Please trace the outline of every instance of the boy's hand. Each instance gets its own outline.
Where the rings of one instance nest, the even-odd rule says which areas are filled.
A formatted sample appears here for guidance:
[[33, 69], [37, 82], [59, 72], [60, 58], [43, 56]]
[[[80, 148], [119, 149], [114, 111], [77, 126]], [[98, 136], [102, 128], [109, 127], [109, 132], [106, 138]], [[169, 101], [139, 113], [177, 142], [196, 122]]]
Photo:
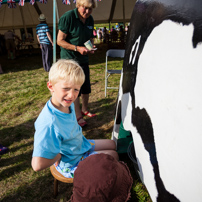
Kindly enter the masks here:
[[57, 167], [59, 165], [61, 158], [61, 154], [59, 152], [58, 156], [59, 154], [58, 158], [59, 156], [59, 160], [58, 160], [53, 164]]
[[57, 168], [58, 164], [59, 166], [60, 160], [56, 161], [54, 164]]

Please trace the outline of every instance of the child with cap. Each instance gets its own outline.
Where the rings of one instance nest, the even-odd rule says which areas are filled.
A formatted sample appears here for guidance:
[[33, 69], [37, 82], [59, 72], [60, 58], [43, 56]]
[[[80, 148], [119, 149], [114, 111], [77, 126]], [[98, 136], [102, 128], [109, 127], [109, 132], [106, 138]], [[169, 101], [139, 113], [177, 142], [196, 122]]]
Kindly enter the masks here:
[[93, 155], [86, 158], [86, 159], [79, 163], [78, 167], [75, 173], [73, 184], [73, 193], [70, 200], [72, 202], [125, 202], [129, 200], [130, 196], [130, 191], [132, 186], [133, 180], [130, 174], [129, 168], [127, 166], [124, 162], [120, 162], [116, 160], [111, 156], [106, 154], [96, 154], [98, 155]]
[[85, 79], [84, 72], [77, 62], [70, 60], [61, 59], [52, 66], [49, 73], [49, 81], [47, 82], [47, 86], [50, 91], [52, 96], [41, 112], [35, 123], [34, 147], [32, 161], [32, 166], [35, 171], [39, 171], [48, 167], [49, 167], [55, 163], [56, 169], [63, 175], [68, 178], [74, 177], [74, 173], [80, 161], [93, 154], [104, 153], [111, 155], [116, 159], [118, 159], [118, 155], [116, 151], [116, 145], [114, 141], [109, 139], [95, 140], [87, 140], [82, 133], [82, 128], [78, 125], [75, 114], [74, 102]]

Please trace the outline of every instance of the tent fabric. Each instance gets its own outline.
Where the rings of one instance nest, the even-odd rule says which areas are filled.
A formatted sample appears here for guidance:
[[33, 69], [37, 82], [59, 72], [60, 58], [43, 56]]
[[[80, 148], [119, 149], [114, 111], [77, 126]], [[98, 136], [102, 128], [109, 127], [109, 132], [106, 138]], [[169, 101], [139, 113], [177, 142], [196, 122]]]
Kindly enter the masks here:
[[[3, 4], [0, 8], [0, 30], [14, 29], [18, 28], [24, 28], [24, 23], [28, 29], [28, 27], [35, 27], [39, 22], [38, 17], [41, 12], [47, 16], [47, 22], [51, 27], [53, 24], [53, 0], [47, 0], [47, 3], [45, 4], [36, 1], [33, 6], [29, 2], [25, 1], [24, 6], [20, 6], [16, 3], [16, 8], [8, 8], [7, 1], [3, 0]], [[98, 8], [94, 9], [92, 15], [94, 19], [95, 23], [123, 22], [129, 22], [136, 0], [102, 0], [98, 2]], [[56, 0], [58, 11], [58, 17], [60, 18], [66, 11], [71, 10], [75, 8], [74, 2], [69, 5], [63, 4], [62, 0]], [[17, 0], [15, 2], [20, 2]]]

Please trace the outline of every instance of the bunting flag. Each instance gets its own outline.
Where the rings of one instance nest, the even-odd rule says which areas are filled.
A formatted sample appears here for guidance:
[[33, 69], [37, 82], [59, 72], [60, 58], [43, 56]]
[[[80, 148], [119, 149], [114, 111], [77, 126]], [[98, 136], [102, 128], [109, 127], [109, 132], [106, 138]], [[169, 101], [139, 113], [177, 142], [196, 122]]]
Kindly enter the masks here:
[[19, 6], [24, 6], [24, 1], [26, 0], [19, 0]]
[[16, 5], [15, 0], [7, 0], [8, 8], [16, 8]]
[[47, 4], [47, 0], [39, 0], [40, 4], [41, 3]]
[[30, 0], [30, 4], [33, 5], [34, 5], [35, 1], [36, 0]]
[[[7, 2], [9, 8], [16, 8], [16, 3], [20, 4], [18, 5], [20, 6], [24, 6], [24, 3], [28, 1], [29, 1], [31, 5], [34, 5], [35, 2], [38, 1], [38, 2], [46, 4], [48, 1], [48, 0], [29, 0], [31, 1], [27, 0], [0, 0], [0, 8], [1, 6], [1, 5]], [[69, 5], [71, 4], [71, 1], [74, 3], [76, 3], [76, 0], [66, 0], [62, 0], [63, 5], [64, 4]], [[96, 1], [100, 1], [102, 0], [98, 0]]]
[[70, 0], [62, 0], [62, 3], [65, 4], [70, 5]]
[[[70, 0], [62, 0], [63, 4], [71, 5], [70, 4]], [[73, 0], [73, 3], [76, 3], [76, 0]], [[102, 0], [98, 0], [96, 1], [100, 1]]]

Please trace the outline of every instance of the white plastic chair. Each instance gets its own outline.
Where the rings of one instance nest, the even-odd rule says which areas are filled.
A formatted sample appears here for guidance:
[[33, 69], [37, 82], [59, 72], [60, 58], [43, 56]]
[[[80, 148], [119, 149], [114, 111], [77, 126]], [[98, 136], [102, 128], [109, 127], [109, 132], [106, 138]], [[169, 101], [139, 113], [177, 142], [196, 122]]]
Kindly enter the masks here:
[[115, 74], [121, 74], [121, 71], [123, 70], [109, 70], [107, 64], [108, 66], [108, 57], [117, 58], [115, 57], [124, 58], [125, 52], [125, 50], [123, 49], [109, 49], [106, 53], [106, 62], [105, 77], [105, 98], [107, 95], [107, 89], [118, 89], [118, 87], [116, 87], [108, 86], [108, 79], [110, 75]]

